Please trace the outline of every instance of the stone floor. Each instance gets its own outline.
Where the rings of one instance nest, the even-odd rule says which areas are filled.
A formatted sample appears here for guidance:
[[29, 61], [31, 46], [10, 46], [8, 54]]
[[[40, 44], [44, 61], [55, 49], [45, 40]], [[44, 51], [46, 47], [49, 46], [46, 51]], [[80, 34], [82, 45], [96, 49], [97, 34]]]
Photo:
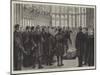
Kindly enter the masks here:
[[[54, 64], [50, 66], [44, 65], [43, 64], [43, 69], [48, 69], [61, 68], [73, 68], [78, 66], [78, 58], [75, 59], [63, 60], [63, 64], [65, 65], [61, 66], [57, 66], [57, 62], [53, 63]], [[32, 68], [33, 67], [28, 67], [26, 68], [22, 67], [22, 70], [31, 70]], [[36, 64], [36, 67], [33, 69], [38, 69]]]

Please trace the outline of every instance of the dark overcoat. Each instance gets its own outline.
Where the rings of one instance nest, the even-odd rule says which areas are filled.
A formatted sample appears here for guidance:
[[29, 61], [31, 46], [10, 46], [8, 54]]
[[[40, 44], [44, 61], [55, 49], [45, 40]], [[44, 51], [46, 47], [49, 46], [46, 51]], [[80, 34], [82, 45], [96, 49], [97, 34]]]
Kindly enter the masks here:
[[42, 42], [42, 36], [40, 31], [35, 31], [34, 36], [34, 40], [37, 46], [36, 53], [36, 57], [39, 58], [37, 57], [42, 57], [43, 55]]
[[32, 57], [31, 53], [32, 49], [31, 37], [31, 33], [30, 32], [26, 32], [26, 30], [23, 34], [23, 45], [25, 50], [28, 54], [29, 55], [24, 54], [23, 57], [23, 65], [24, 67], [28, 67], [32, 65]]
[[56, 34], [56, 56], [63, 56], [64, 52], [63, 45], [62, 41], [63, 43], [63, 36], [61, 32], [58, 32], [58, 34]]
[[84, 51], [84, 50], [83, 46], [84, 48], [83, 44], [84, 38], [83, 32], [78, 32], [76, 36], [75, 45], [76, 48], [78, 52], [79, 53], [77, 54], [82, 56]]
[[89, 49], [88, 60], [89, 66], [94, 66], [94, 35], [90, 35], [88, 38], [88, 51]]
[[89, 52], [88, 47], [88, 33], [84, 33], [83, 36], [84, 34], [83, 39], [83, 50], [84, 52], [83, 53], [86, 60], [87, 58], [87, 56]]
[[21, 57], [22, 53], [24, 53], [22, 49], [23, 48], [22, 37], [21, 33], [16, 31], [14, 33], [14, 49], [13, 53], [14, 59], [14, 70], [20, 70], [21, 68]]

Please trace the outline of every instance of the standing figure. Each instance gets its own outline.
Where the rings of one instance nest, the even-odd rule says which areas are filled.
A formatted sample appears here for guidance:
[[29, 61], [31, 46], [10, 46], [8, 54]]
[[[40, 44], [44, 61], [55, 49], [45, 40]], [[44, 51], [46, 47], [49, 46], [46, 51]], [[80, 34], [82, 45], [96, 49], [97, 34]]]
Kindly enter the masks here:
[[[69, 26], [66, 31], [66, 34], [67, 40], [70, 42], [68, 43], [72, 45], [71, 34], [72, 32], [69, 28]], [[69, 46], [68, 47], [69, 49]]]
[[[43, 36], [45, 41], [44, 46], [45, 50], [44, 48], [44, 56], [46, 57], [44, 57], [46, 65], [50, 65], [50, 54], [51, 54], [50, 50], [51, 52], [50, 47], [50, 36], [51, 36], [49, 32], [49, 28], [50, 27], [46, 28]], [[42, 32], [42, 34], [43, 34], [43, 33]]]
[[32, 62], [31, 49], [32, 51], [31, 46], [31, 40], [30, 36], [31, 38], [30, 27], [28, 26], [26, 26], [26, 29], [24, 33], [23, 34], [23, 43], [25, 50], [26, 52], [27, 50], [28, 55], [23, 55], [23, 65], [24, 67], [28, 67], [32, 66]]
[[41, 39], [42, 37], [42, 44], [43, 54], [42, 59], [44, 64], [46, 64], [47, 58], [46, 60], [47, 57], [46, 55], [47, 51], [46, 53], [47, 50], [46, 49], [48, 46], [46, 42], [47, 42], [46, 38], [47, 39], [46, 35], [45, 28], [42, 28], [41, 37], [42, 35]]
[[87, 65], [88, 61], [88, 56], [89, 52], [88, 47], [88, 28], [84, 28], [86, 29], [83, 29], [83, 35], [84, 33], [83, 42], [83, 48], [84, 50], [83, 55], [84, 65]]
[[48, 65], [52, 65], [54, 61], [54, 58], [53, 60], [55, 53], [55, 45], [56, 47], [55, 37], [52, 35], [50, 35], [49, 40], [49, 50], [50, 54], [49, 52], [50, 56], [49, 54], [50, 64]]
[[24, 48], [23, 45], [22, 40], [22, 36], [20, 32], [19, 31], [19, 24], [16, 24], [14, 28], [15, 28], [14, 35], [14, 52], [13, 50], [14, 54], [13, 52], [14, 60], [13, 58], [14, 62], [14, 70], [21, 70], [21, 61], [22, 63], [21, 59], [21, 55], [22, 53], [26, 55], [27, 55], [27, 53]]
[[88, 42], [88, 51], [89, 49], [88, 58], [88, 65], [90, 66], [94, 66], [94, 34], [93, 30], [91, 30], [89, 31]]
[[58, 67], [59, 66], [63, 66], [64, 65], [63, 62], [63, 54], [64, 56], [63, 44], [62, 45], [63, 40], [61, 28], [60, 29], [59, 27], [58, 32], [55, 37], [56, 37], [56, 50], [57, 62]]
[[[70, 28], [68, 28], [64, 30], [63, 33], [63, 39], [64, 49], [66, 52], [67, 55], [67, 51], [69, 48], [69, 44], [73, 44], [72, 43], [72, 41], [70, 36], [71, 32], [69, 29]], [[69, 43], [68, 42], [69, 40]]]
[[36, 59], [38, 66], [39, 69], [44, 67], [42, 67], [42, 61], [41, 63], [42, 60], [43, 52], [41, 48], [41, 43], [42, 45], [41, 41], [42, 37], [41, 39], [42, 35], [41, 37], [40, 27], [38, 26], [37, 26], [35, 31], [34, 34], [34, 40], [37, 46], [36, 47]]
[[83, 43], [84, 39], [83, 41], [84, 34], [83, 36], [82, 28], [80, 26], [79, 31], [76, 36], [75, 45], [75, 46], [78, 51], [78, 55], [79, 61], [78, 59], [79, 65], [80, 68], [82, 66], [83, 58], [84, 54], [82, 53], [84, 52]]
[[31, 28], [31, 39], [30, 37], [31, 41], [30, 44], [31, 42], [31, 55], [33, 58], [32, 57], [33, 62], [31, 63], [33, 63], [33, 67], [31, 68], [35, 68], [36, 64], [36, 48], [37, 46], [35, 42], [35, 34], [34, 30], [35, 32], [33, 25]]
[[63, 41], [62, 41], [64, 52], [65, 50], [67, 54], [68, 46], [66, 33], [66, 30], [64, 26], [62, 31]]

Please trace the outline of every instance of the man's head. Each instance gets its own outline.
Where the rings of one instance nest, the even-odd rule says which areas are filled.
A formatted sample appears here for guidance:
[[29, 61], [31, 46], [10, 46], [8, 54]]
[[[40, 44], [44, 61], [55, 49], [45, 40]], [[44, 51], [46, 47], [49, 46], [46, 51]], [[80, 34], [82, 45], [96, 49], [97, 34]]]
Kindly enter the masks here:
[[29, 31], [30, 27], [28, 26], [26, 26], [26, 31]]
[[32, 26], [31, 29], [31, 31], [34, 31], [34, 26]]
[[20, 25], [19, 24], [15, 24], [14, 28], [16, 32], [18, 30], [19, 30]]

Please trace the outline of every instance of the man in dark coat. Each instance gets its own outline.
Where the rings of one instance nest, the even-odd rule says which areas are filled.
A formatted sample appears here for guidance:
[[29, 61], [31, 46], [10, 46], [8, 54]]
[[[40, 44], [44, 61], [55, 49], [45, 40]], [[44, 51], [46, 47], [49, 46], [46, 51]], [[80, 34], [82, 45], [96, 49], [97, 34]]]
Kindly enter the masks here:
[[94, 66], [94, 33], [92, 29], [89, 33], [88, 40], [88, 51], [89, 49], [88, 58], [88, 65], [90, 66]]
[[41, 48], [41, 43], [42, 45], [41, 41], [42, 37], [41, 35], [40, 28], [41, 27], [37, 26], [35, 32], [34, 36], [34, 40], [37, 46], [36, 49], [36, 58], [38, 65], [39, 70], [41, 68], [43, 68], [42, 64], [41, 60], [42, 61], [43, 52]]
[[61, 28], [60, 29], [59, 27], [58, 32], [55, 37], [56, 37], [56, 50], [57, 62], [58, 67], [59, 66], [63, 66], [64, 64], [63, 63], [63, 59], [64, 51], [62, 41], [63, 43], [63, 38]]
[[22, 53], [27, 55], [27, 53], [24, 48], [23, 45], [22, 41], [23, 43], [22, 39], [22, 35], [19, 31], [19, 24], [16, 24], [14, 28], [15, 28], [14, 35], [14, 52], [13, 50], [14, 54], [13, 52], [14, 60], [13, 58], [14, 62], [14, 70], [21, 70], [21, 55]]
[[49, 63], [50, 61], [49, 65], [52, 65], [54, 61], [53, 59], [55, 54], [55, 45], [56, 47], [55, 37], [52, 35], [50, 35], [49, 40], [49, 59], [50, 59]]
[[36, 64], [36, 48], [37, 46], [35, 42], [35, 33], [34, 26], [32, 26], [31, 29], [31, 38], [30, 36], [31, 42], [30, 41], [31, 45], [31, 54], [33, 58], [32, 61], [33, 59], [33, 67], [31, 68], [35, 68]]
[[76, 36], [75, 45], [75, 46], [78, 51], [78, 56], [79, 54], [78, 58], [79, 57], [78, 63], [79, 61], [79, 67], [83, 66], [82, 65], [83, 59], [83, 54], [84, 56], [83, 51], [84, 53], [83, 44], [83, 40], [84, 34], [83, 36], [82, 28], [80, 26], [79, 31]]
[[41, 38], [42, 44], [43, 53], [42, 60], [43, 58], [43, 63], [46, 64], [47, 59], [45, 58], [47, 58], [46, 54], [47, 52], [46, 47], [47, 49], [48, 45], [46, 42], [47, 42], [46, 39], [47, 39], [46, 35], [45, 28], [42, 28], [41, 36], [43, 37], [41, 37], [42, 39]]
[[84, 28], [83, 31], [83, 36], [84, 34], [83, 41], [83, 47], [84, 51], [83, 53], [84, 57], [83, 55], [84, 64], [87, 65], [88, 57], [89, 52], [88, 47], [88, 28]]
[[24, 33], [23, 34], [23, 43], [24, 47], [28, 54], [29, 55], [23, 55], [24, 57], [23, 61], [23, 65], [24, 67], [28, 67], [32, 65], [32, 61], [31, 50], [32, 50], [31, 45], [31, 41], [30, 36], [31, 38], [30, 27], [28, 26], [26, 26], [26, 29]]
[[44, 29], [46, 30], [42, 29], [42, 33], [43, 45], [43, 52], [44, 58], [46, 65], [50, 65], [51, 63], [50, 59], [51, 57], [50, 58], [51, 53], [51, 49], [50, 46], [51, 48], [50, 43], [50, 38], [51, 34], [49, 33], [49, 29], [47, 28]]

